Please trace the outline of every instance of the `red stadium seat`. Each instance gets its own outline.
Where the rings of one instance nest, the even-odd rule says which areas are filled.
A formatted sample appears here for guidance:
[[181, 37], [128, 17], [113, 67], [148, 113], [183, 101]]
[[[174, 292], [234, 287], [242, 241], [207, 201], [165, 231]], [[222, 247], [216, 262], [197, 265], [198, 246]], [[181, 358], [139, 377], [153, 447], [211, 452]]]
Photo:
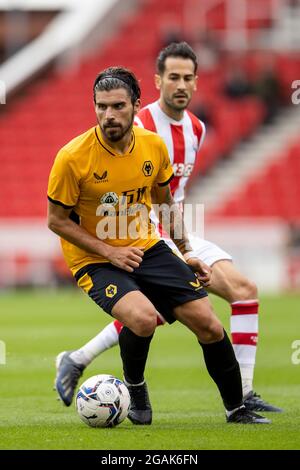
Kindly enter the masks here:
[[269, 217], [279, 217], [285, 220], [292, 221], [300, 221], [300, 187], [299, 183], [300, 179], [300, 140], [295, 143], [291, 143], [290, 147], [280, 154], [275, 156], [275, 160], [260, 174], [246, 184], [240, 192], [238, 196], [234, 195], [219, 208], [215, 213], [220, 216], [226, 216], [230, 217], [250, 215], [256, 217], [260, 216]]
[[[87, 59], [75, 70], [51, 72], [36, 83], [26, 88], [24, 93], [0, 118], [1, 164], [0, 183], [0, 217], [17, 217], [43, 215], [46, 207], [46, 191], [49, 169], [59, 148], [75, 136], [95, 124], [91, 86], [97, 72], [107, 66], [119, 63], [132, 68], [138, 75], [142, 89], [142, 104], [144, 105], [158, 97], [153, 82], [155, 57], [162, 44], [164, 28], [166, 24], [172, 28], [172, 24], [184, 25], [183, 8], [185, 0], [143, 0], [140, 4], [136, 15], [128, 18], [120, 27], [119, 31], [106, 45], [99, 47], [100, 52]], [[222, 57], [211, 71], [200, 71], [199, 86], [195, 96], [195, 103], [198, 99], [206, 104], [212, 115], [213, 130], [209, 132], [194, 171], [193, 177], [207, 172], [221, 158], [229, 154], [239, 141], [249, 136], [263, 120], [264, 109], [255, 99], [248, 99], [239, 104], [225, 98], [222, 91], [226, 72], [227, 59]], [[217, 29], [225, 26], [225, 14], [224, 1], [209, 12], [208, 24]], [[243, 202], [238, 201], [224, 206], [223, 213], [242, 213], [245, 206], [245, 211], [255, 211], [255, 202], [250, 204], [246, 197], [249, 193], [246, 190]], [[281, 56], [278, 60], [282, 80], [286, 83], [297, 69], [292, 59]], [[295, 175], [299, 175], [300, 170], [299, 155], [300, 144], [289, 153], [289, 162], [293, 166]], [[285, 183], [279, 182], [274, 176], [274, 193], [276, 197]], [[255, 71], [255, 60], [249, 59], [248, 67]], [[263, 190], [264, 184], [257, 189], [259, 195]], [[290, 180], [290, 175], [285, 170], [285, 179]], [[256, 207], [261, 213], [261, 201]], [[293, 194], [299, 194], [295, 188]], [[297, 209], [293, 206], [293, 214]]]

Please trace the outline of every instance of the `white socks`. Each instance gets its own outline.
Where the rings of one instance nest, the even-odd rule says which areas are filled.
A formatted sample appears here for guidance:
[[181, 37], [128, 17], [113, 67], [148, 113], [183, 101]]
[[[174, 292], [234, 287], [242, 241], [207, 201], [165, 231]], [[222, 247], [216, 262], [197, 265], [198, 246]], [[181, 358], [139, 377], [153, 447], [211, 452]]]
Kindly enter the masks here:
[[106, 350], [118, 344], [119, 338], [119, 334], [115, 327], [114, 322], [111, 322], [96, 336], [82, 347], [75, 351], [70, 354], [70, 358], [75, 362], [86, 366], [92, 362], [97, 356]]
[[254, 369], [254, 365], [248, 365], [240, 364], [240, 368], [242, 380], [243, 396], [244, 397], [250, 392], [253, 390], [253, 381]]
[[231, 304], [232, 308], [232, 312], [230, 324], [233, 348], [238, 362], [239, 362], [241, 372], [243, 388], [243, 397], [253, 389], [253, 380], [258, 334], [258, 311], [259, 303], [257, 299], [252, 300], [238, 301]]
[[[243, 392], [244, 398], [253, 388], [253, 379], [257, 346], [258, 328], [258, 310], [259, 304], [257, 299], [240, 301], [231, 303], [232, 313], [230, 321], [232, 341], [234, 351], [240, 366], [242, 380]], [[106, 350], [118, 344], [119, 338], [119, 334], [122, 324], [116, 320], [109, 324], [96, 336], [81, 348], [71, 353], [70, 356], [75, 362], [87, 366], [96, 357]]]

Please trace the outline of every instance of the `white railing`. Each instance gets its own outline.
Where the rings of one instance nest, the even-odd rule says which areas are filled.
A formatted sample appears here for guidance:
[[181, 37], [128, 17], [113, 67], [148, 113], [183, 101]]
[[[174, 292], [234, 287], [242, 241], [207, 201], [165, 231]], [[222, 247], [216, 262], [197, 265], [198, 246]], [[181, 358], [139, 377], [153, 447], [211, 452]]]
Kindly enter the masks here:
[[[62, 54], [67, 51], [80, 51], [82, 43], [90, 32], [120, 0], [102, 0], [97, 3], [97, 8], [95, 8], [95, 0], [86, 0], [83, 2], [77, 1], [72, 2], [68, 1], [62, 2], [66, 5], [73, 6], [67, 9], [54, 18], [42, 34], [5, 62], [0, 68], [0, 81], [5, 84], [6, 92], [8, 94]], [[14, 6], [20, 3], [27, 3], [18, 1], [10, 2], [10, 6]], [[60, 2], [56, 1], [54, 4], [58, 5]]]
[[[271, 0], [268, 3], [261, 0], [186, 0], [184, 3], [183, 17], [184, 21], [184, 32], [187, 37], [199, 38], [199, 32], [205, 32], [208, 28], [208, 16], [213, 9], [223, 4], [225, 8], [225, 26], [223, 30], [218, 30], [221, 40], [221, 48], [232, 50], [244, 50], [253, 47], [278, 47], [273, 34], [269, 29], [251, 29], [253, 35], [249, 35], [248, 21], [269, 19], [271, 24], [278, 28], [281, 28], [282, 15], [286, 13], [286, 8], [288, 8], [288, 0]], [[254, 45], [251, 38], [257, 36], [258, 40]], [[284, 47], [289, 47], [288, 42]]]
[[0, 0], [0, 10], [9, 10], [14, 9], [32, 11], [36, 10], [40, 11], [47, 10], [45, 11], [62, 10], [68, 8], [73, 9], [75, 4], [79, 4], [82, 0]]

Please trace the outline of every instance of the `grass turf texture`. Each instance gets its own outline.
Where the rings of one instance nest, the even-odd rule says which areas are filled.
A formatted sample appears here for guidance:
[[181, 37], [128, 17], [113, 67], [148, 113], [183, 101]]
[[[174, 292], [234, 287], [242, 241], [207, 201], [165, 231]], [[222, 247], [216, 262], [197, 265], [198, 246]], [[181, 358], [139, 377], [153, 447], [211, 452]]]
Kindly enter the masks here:
[[[109, 322], [109, 317], [97, 309], [93, 302], [78, 291], [67, 290], [56, 292], [32, 292], [2, 293], [0, 297], [1, 321], [0, 339], [7, 344], [7, 365], [0, 365], [0, 377], [1, 408], [0, 415], [0, 449], [154, 449], [158, 450], [195, 449], [300, 449], [300, 387], [299, 383], [300, 365], [293, 365], [291, 361], [293, 340], [300, 339], [299, 296], [291, 295], [276, 297], [265, 297], [261, 298], [260, 337], [255, 378], [255, 390], [272, 403], [283, 407], [285, 412], [281, 414], [267, 414], [273, 421], [272, 425], [251, 426], [231, 425], [225, 424], [224, 411], [217, 390], [205, 369], [200, 348], [193, 336], [182, 325], [176, 324], [159, 328], [152, 343], [146, 375], [154, 413], [153, 425], [145, 427], [134, 426], [127, 420], [114, 429], [91, 429], [80, 421], [73, 407], [67, 408], [57, 401], [52, 390], [54, 374], [54, 360], [57, 353], [65, 349], [73, 349], [80, 346]], [[100, 357], [86, 370], [82, 381], [96, 373], [110, 373], [122, 379], [122, 372], [118, 348], [114, 348]], [[212, 300], [227, 329], [229, 321], [228, 305], [213, 296]]]

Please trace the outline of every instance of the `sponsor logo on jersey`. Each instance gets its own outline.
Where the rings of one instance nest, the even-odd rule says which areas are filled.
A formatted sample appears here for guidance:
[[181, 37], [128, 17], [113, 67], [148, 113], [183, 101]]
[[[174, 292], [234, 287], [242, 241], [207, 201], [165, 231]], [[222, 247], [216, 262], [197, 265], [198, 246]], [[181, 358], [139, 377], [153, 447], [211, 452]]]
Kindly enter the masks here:
[[195, 282], [191, 281], [189, 283], [191, 286], [195, 288], [195, 290], [198, 290], [202, 288], [202, 286], [200, 281], [197, 277]]
[[100, 204], [97, 208], [96, 213], [97, 216], [105, 217], [107, 216], [111, 217], [124, 216], [126, 215], [131, 216], [137, 216], [139, 212], [144, 214], [144, 218], [145, 216], [148, 221], [148, 211], [147, 207], [144, 202], [147, 186], [143, 186], [145, 187], [124, 191], [118, 196], [116, 193], [112, 192], [105, 193], [100, 200]]
[[107, 178], [108, 172], [105, 170], [103, 174], [100, 176], [95, 172], [93, 173], [95, 174], [93, 174], [96, 180], [96, 183], [100, 183], [107, 182], [108, 180]]
[[154, 167], [152, 162], [150, 161], [145, 161], [142, 168], [144, 175], [147, 177], [151, 176], [153, 172]]
[[105, 288], [106, 296], [107, 297], [111, 298], [115, 296], [117, 292], [117, 286], [112, 284], [111, 284]]
[[119, 200], [118, 195], [114, 192], [108, 192], [104, 194], [103, 194], [100, 200], [101, 204], [107, 206], [107, 208], [111, 207], [112, 206], [116, 206]]
[[139, 202], [143, 199], [146, 192], [147, 186], [143, 186], [145, 187], [124, 191], [122, 193], [121, 205], [126, 204], [138, 203]]

